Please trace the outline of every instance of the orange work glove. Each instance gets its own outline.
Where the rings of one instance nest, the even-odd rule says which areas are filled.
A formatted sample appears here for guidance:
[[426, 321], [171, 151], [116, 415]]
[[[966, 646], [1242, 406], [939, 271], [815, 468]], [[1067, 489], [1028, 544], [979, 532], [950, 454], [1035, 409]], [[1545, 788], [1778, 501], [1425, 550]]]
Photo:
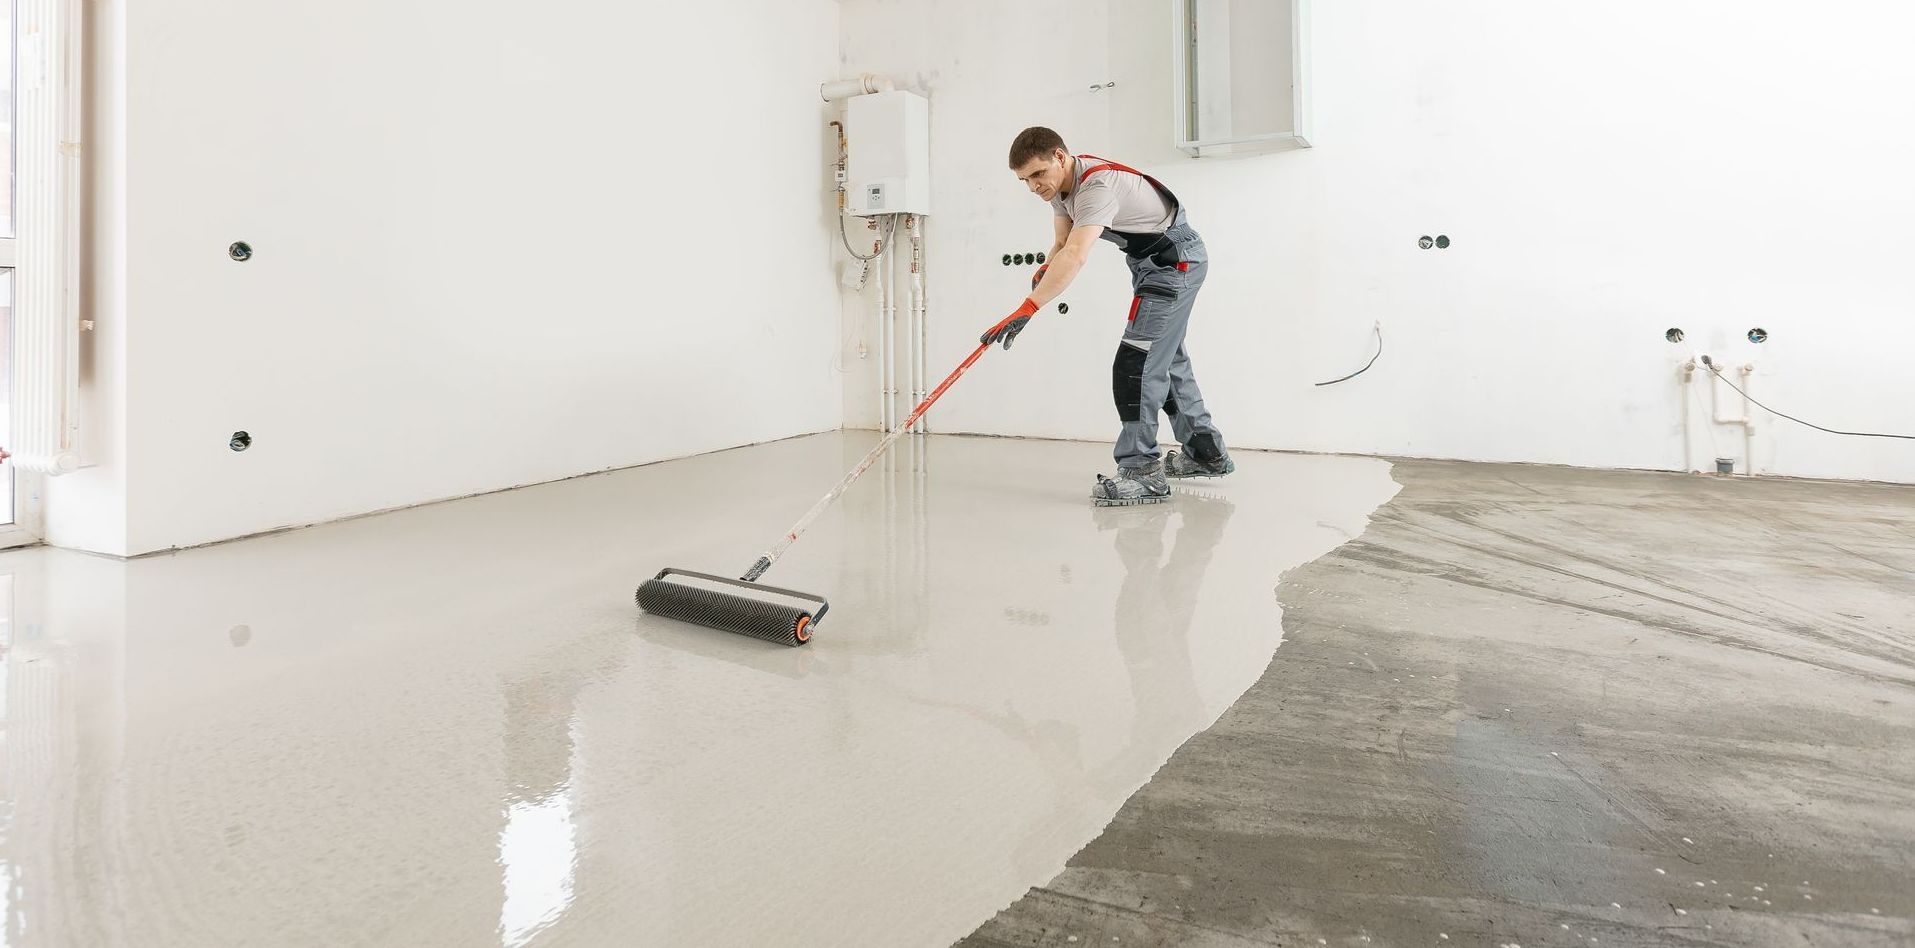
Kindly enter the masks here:
[[1038, 309], [1038, 303], [1027, 297], [1015, 312], [980, 335], [980, 344], [987, 345], [1001, 341], [1006, 352], [1011, 347], [1015, 338], [1025, 327]]

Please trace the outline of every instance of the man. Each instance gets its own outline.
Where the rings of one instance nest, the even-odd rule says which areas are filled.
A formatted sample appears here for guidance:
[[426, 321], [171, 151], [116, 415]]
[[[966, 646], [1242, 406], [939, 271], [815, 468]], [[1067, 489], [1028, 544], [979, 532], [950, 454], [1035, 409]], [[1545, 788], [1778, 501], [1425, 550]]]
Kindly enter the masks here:
[[[1059, 134], [1049, 128], [1035, 127], [1020, 132], [1011, 147], [1008, 163], [1020, 181], [1054, 208], [1055, 243], [1033, 280], [1033, 292], [1018, 309], [980, 336], [981, 344], [1001, 342], [1006, 350], [1039, 309], [1063, 293], [1083, 267], [1092, 244], [1101, 237], [1124, 250], [1132, 276], [1133, 300], [1113, 368], [1113, 390], [1122, 427], [1115, 446], [1116, 477], [1099, 476], [1090, 498], [1099, 507], [1163, 502], [1171, 496], [1168, 478], [1220, 477], [1235, 469], [1205, 407], [1183, 344], [1196, 295], [1207, 273], [1207, 252], [1176, 197], [1157, 180], [1125, 166], [1091, 156], [1071, 156]], [[1160, 457], [1157, 439], [1159, 410], [1170, 416], [1175, 437], [1184, 450]]]

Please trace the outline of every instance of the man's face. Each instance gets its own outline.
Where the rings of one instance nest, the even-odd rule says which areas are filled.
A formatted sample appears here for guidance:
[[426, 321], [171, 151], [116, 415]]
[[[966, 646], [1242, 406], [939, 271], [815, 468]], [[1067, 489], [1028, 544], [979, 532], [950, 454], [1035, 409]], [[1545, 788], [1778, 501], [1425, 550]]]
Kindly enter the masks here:
[[1055, 148], [1049, 157], [1034, 158], [1015, 171], [1019, 180], [1025, 183], [1032, 193], [1047, 202], [1055, 199], [1062, 190], [1068, 173], [1069, 158], [1063, 150]]

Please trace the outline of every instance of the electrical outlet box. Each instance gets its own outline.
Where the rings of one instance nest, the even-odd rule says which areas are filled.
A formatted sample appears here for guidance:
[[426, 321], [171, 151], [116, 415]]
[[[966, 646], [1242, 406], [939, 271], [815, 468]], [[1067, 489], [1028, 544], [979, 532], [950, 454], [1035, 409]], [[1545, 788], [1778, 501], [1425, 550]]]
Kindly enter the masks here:
[[926, 215], [930, 213], [929, 126], [928, 100], [908, 91], [895, 91], [856, 96], [846, 101], [847, 171], [847, 214], [862, 217], [904, 213]]

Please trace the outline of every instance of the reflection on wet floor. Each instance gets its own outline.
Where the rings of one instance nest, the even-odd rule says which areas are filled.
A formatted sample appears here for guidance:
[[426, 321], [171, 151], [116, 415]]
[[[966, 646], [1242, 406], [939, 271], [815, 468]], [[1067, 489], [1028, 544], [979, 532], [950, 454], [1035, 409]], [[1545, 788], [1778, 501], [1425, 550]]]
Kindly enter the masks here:
[[1186, 737], [1210, 724], [1264, 669], [1280, 637], [1277, 576], [1347, 540], [1396, 489], [1382, 461], [1245, 454], [1232, 478], [1186, 489], [1169, 505], [1094, 511], [1082, 497], [1106, 450], [1098, 445], [939, 437], [907, 440], [783, 559], [766, 581], [830, 595], [833, 611], [810, 646], [794, 650], [637, 614], [631, 589], [664, 565], [734, 574], [870, 446], [873, 435], [817, 436], [130, 563], [39, 549], [0, 555], [5, 609], [5, 945], [452, 943], [938, 943], [955, 939], [1064, 866]]

